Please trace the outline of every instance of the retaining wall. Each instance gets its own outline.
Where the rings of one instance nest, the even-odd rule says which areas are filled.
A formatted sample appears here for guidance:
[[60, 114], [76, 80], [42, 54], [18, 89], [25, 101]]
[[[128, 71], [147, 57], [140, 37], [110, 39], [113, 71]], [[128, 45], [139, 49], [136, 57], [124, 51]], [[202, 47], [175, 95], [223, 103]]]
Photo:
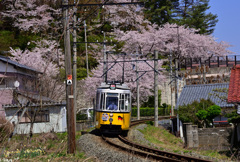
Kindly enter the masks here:
[[185, 142], [185, 146], [189, 148], [197, 148], [201, 150], [227, 150], [230, 148], [232, 128], [231, 127], [207, 128], [198, 128], [196, 127], [198, 126], [187, 123], [185, 123], [183, 127], [184, 137]]

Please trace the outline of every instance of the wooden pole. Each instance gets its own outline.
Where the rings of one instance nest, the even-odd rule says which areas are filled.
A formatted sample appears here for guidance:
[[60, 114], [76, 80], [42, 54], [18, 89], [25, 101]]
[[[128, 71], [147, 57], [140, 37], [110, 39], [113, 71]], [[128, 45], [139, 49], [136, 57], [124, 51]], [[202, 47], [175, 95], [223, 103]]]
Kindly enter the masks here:
[[158, 127], [158, 75], [157, 70], [158, 70], [157, 66], [158, 62], [158, 51], [154, 51], [154, 102], [155, 100], [154, 105], [155, 112], [154, 115], [155, 113], [154, 118], [154, 123], [155, 127]]
[[[64, 7], [63, 9], [63, 13], [64, 33], [64, 45], [65, 61], [66, 81], [66, 100], [67, 118], [67, 122], [68, 142], [68, 153], [75, 153], [76, 149], [75, 132], [75, 128], [74, 115], [75, 117], [74, 110], [74, 103], [73, 99], [74, 99], [73, 93], [72, 76], [71, 54], [70, 37], [69, 26], [68, 7]], [[68, 0], [63, 0], [63, 5], [68, 5]]]
[[[73, 45], [73, 86], [74, 102], [74, 114], [76, 114], [77, 104], [77, 100], [76, 102], [77, 98], [77, 44], [75, 43]], [[73, 20], [74, 20], [73, 23], [73, 42], [78, 42], [77, 41], [77, 39], [76, 24], [77, 18], [76, 17], [77, 9], [78, 8], [74, 7]], [[74, 123], [76, 123], [76, 119], [76, 115], [74, 115]], [[76, 129], [76, 124], [75, 125], [75, 131]]]

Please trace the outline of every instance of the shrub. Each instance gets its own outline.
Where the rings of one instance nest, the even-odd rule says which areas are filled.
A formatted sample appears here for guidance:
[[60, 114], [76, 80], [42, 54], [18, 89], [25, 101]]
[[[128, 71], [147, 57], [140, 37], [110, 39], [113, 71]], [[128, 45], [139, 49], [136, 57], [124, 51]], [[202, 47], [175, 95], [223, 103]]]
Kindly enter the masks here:
[[[141, 107], [140, 109], [140, 113], [142, 117], [147, 116], [154, 116], [155, 111], [153, 107]], [[164, 108], [165, 107], [162, 107], [158, 108], [158, 114], [159, 116], [168, 115], [170, 114], [170, 107], [168, 106]], [[137, 107], [133, 107], [132, 110], [132, 116], [135, 117], [137, 116]]]
[[0, 142], [2, 142], [7, 138], [10, 136], [13, 131], [13, 125], [5, 119], [1, 118], [0, 119]]

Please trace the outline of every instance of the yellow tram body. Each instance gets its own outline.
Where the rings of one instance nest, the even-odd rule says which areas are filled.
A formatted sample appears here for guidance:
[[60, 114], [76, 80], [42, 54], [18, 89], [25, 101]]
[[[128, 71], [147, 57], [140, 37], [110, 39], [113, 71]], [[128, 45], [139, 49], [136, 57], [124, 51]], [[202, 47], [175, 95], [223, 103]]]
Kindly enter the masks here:
[[102, 83], [100, 87], [98, 87], [96, 99], [95, 112], [95, 118], [96, 120], [95, 127], [104, 133], [120, 133], [128, 130], [130, 125], [131, 117], [131, 93], [129, 88], [124, 84], [111, 83], [111, 84]]
[[[100, 129], [102, 125], [108, 125], [110, 126], [110, 124], [113, 126], [121, 126], [121, 130], [128, 130], [129, 128], [131, 116], [131, 113], [112, 113], [100, 112], [96, 112], [96, 120], [98, 124], [96, 126], [97, 129]], [[108, 120], [103, 120], [104, 117], [105, 119], [110, 117], [111, 115], [113, 119], [113, 122], [111, 124], [110, 121]], [[110, 127], [108, 128], [111, 129]]]

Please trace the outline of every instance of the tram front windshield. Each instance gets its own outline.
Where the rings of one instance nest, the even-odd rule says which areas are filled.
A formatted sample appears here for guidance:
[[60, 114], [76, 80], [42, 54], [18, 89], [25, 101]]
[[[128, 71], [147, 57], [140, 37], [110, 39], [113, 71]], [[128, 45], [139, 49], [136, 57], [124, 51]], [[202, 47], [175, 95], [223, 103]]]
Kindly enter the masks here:
[[112, 96], [107, 96], [106, 102], [107, 110], [118, 110], [118, 97]]

